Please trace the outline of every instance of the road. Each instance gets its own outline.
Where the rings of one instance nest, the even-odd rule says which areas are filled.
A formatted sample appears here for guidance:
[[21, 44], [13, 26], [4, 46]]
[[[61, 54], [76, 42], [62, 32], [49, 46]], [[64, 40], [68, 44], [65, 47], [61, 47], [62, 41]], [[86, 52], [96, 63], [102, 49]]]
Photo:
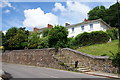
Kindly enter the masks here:
[[3, 66], [2, 67], [5, 72], [6, 70], [6, 72], [11, 74], [13, 78], [105, 78], [103, 77], [90, 75], [82, 73], [67, 71], [61, 70], [48, 68], [42, 67], [28, 66], [26, 65], [12, 64], [3, 63]]

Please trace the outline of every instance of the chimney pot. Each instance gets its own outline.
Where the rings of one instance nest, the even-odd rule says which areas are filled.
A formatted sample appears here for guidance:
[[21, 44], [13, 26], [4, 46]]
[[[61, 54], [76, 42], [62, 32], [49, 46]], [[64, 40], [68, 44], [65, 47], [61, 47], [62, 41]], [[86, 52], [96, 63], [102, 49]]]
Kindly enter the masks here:
[[65, 23], [65, 26], [69, 26], [70, 24], [69, 23]]
[[85, 22], [88, 21], [86, 18], [84, 20]]
[[47, 28], [51, 29], [52, 27], [53, 29], [53, 25], [50, 24], [49, 23]]
[[34, 28], [33, 32], [34, 31], [38, 31], [39, 29], [35, 27]]

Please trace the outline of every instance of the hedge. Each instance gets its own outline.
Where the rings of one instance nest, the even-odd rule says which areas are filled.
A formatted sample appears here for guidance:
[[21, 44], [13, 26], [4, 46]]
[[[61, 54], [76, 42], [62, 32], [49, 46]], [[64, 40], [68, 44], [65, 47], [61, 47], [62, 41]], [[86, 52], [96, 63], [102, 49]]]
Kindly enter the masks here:
[[106, 31], [109, 36], [111, 39], [111, 40], [115, 40], [118, 39], [118, 29], [116, 28], [112, 28]]
[[80, 46], [84, 46], [94, 44], [98, 44], [108, 42], [110, 38], [108, 34], [106, 32], [100, 31], [95, 31], [90, 33], [86, 32], [82, 33], [83, 34], [79, 34], [75, 37], [76, 43]]

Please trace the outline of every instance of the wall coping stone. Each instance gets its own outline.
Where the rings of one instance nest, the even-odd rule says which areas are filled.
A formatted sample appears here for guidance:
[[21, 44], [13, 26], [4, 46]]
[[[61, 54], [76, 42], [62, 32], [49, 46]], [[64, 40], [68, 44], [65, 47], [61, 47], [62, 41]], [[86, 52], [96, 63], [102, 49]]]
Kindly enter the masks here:
[[30, 51], [37, 50], [42, 50], [40, 51], [45, 50], [54, 50], [54, 48], [45, 48], [41, 49], [28, 49], [16, 50], [8, 50], [2, 53], [10, 53], [12, 51], [23, 51], [32, 50]]
[[96, 56], [84, 53], [78, 51], [68, 48], [63, 48], [63, 50], [67, 50], [77, 53], [81, 55], [95, 59], [102, 59], [106, 60], [109, 59], [109, 56]]

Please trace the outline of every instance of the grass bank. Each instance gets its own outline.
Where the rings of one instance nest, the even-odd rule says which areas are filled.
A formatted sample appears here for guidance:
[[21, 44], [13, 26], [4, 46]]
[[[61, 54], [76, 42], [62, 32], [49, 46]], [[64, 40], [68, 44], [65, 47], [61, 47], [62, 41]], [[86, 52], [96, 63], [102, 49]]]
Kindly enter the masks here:
[[97, 44], [89, 46], [86, 46], [76, 49], [78, 51], [89, 54], [97, 56], [102, 56], [100, 55], [104, 56], [103, 55], [107, 56], [111, 56], [112, 54], [111, 55], [110, 51], [113, 53], [117, 53], [118, 51], [118, 40], [113, 40], [112, 42], [108, 43], [101, 44]]

